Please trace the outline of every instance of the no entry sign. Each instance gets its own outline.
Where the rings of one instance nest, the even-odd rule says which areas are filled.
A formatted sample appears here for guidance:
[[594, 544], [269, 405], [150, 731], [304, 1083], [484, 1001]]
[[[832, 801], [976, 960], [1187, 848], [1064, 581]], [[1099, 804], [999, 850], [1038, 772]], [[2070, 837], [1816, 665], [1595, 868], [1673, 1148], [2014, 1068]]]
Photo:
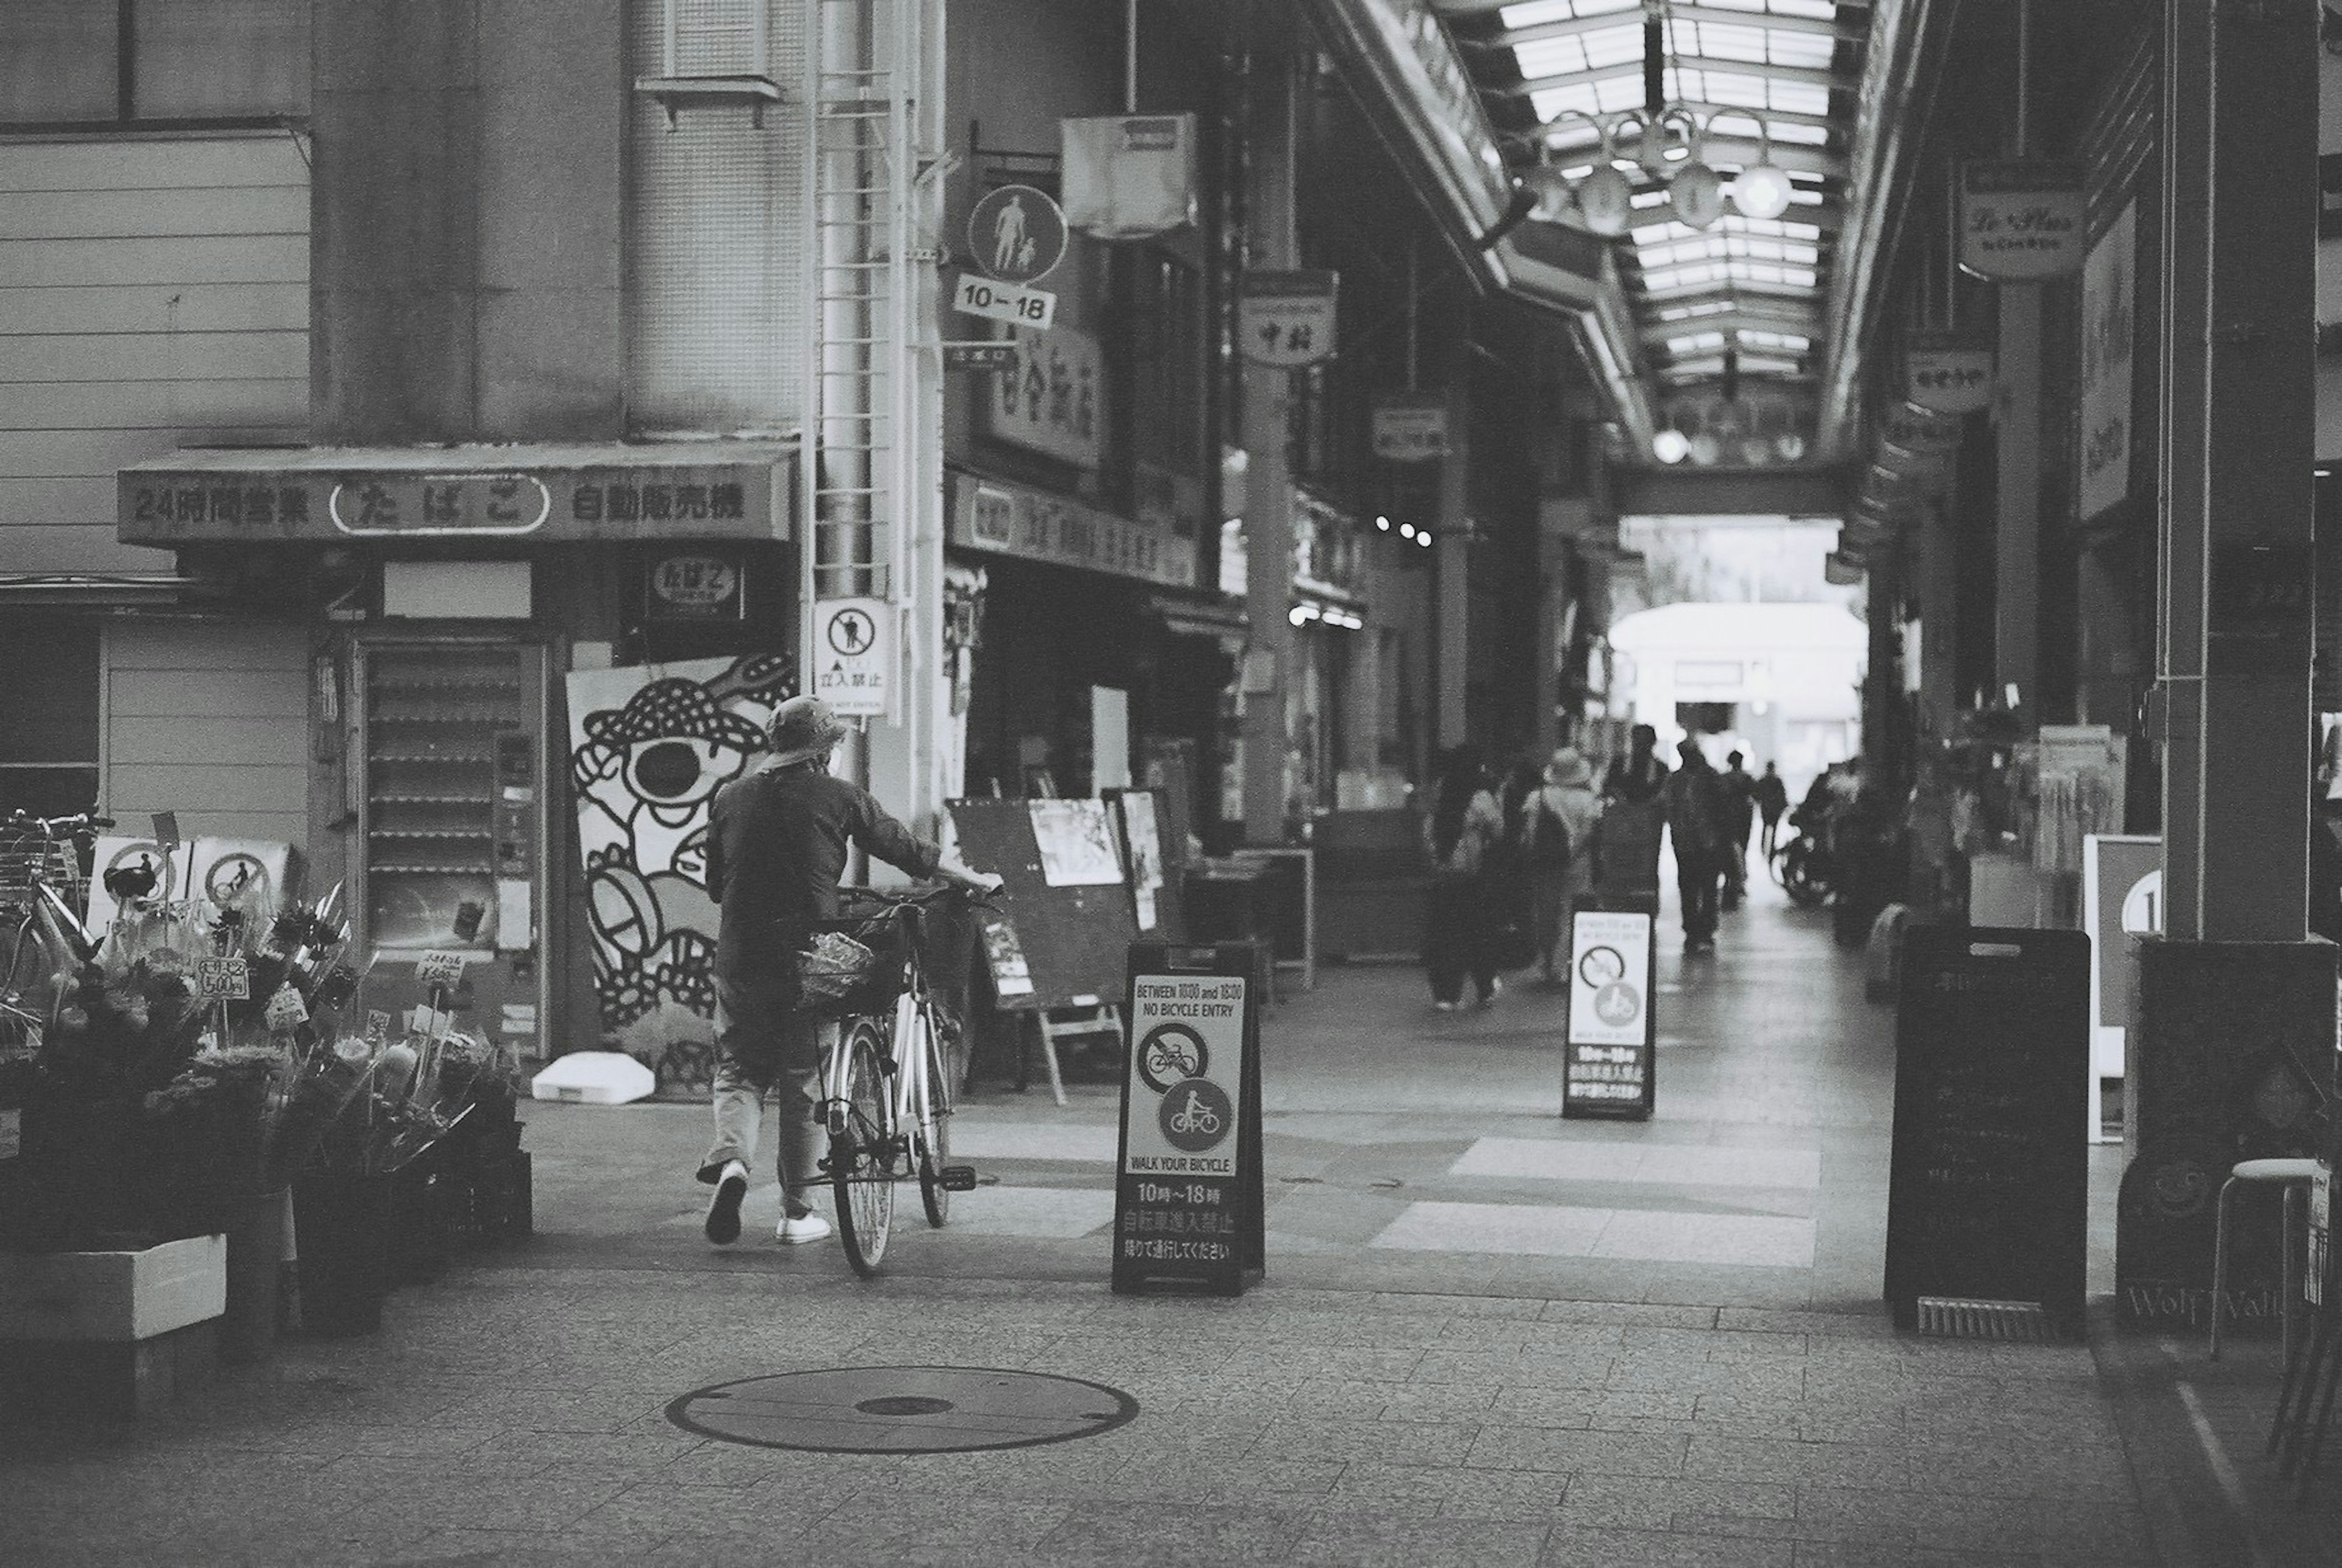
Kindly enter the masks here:
[[1649, 1117], [1655, 1103], [1652, 916], [1641, 912], [1579, 910], [1572, 918], [1570, 984], [1563, 1095], [1563, 1116]]

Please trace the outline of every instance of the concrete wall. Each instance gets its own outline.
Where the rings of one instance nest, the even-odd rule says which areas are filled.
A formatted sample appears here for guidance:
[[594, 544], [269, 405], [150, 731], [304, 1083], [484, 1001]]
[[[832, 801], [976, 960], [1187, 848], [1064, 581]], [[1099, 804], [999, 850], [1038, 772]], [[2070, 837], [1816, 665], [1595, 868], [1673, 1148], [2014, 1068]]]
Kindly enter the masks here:
[[308, 416], [309, 172], [292, 136], [275, 132], [146, 139], [116, 137], [0, 143], [0, 572], [170, 571], [171, 554], [115, 543], [116, 467], [187, 444], [300, 443]]
[[175, 811], [183, 833], [247, 836], [304, 844], [308, 838], [306, 685], [307, 644], [300, 627], [255, 623], [118, 620], [106, 626], [104, 649], [104, 812], [126, 824], [142, 824], [153, 812]]
[[623, 343], [618, 239], [624, 90], [617, 0], [319, 0], [315, 12], [313, 107], [315, 144], [312, 375], [320, 442], [350, 444], [616, 437], [622, 430]]

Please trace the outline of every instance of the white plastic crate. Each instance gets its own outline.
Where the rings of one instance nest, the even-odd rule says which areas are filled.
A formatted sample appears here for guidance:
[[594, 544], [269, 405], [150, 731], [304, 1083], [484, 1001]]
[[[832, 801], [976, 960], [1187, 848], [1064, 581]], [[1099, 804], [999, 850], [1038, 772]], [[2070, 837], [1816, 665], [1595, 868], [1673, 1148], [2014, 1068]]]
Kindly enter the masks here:
[[226, 1295], [226, 1241], [216, 1234], [179, 1240], [135, 1252], [0, 1253], [0, 1340], [140, 1342], [224, 1313]]
[[656, 1089], [656, 1078], [649, 1068], [626, 1054], [606, 1052], [576, 1052], [558, 1058], [532, 1079], [532, 1095], [535, 1100], [600, 1104], [620, 1104], [645, 1098]]

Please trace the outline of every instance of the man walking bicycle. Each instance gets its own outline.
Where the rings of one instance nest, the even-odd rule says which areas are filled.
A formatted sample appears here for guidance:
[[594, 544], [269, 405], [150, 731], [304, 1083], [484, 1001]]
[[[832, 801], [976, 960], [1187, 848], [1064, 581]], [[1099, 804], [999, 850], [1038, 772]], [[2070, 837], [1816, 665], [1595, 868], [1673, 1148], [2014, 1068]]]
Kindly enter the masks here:
[[938, 876], [980, 893], [996, 890], [1002, 879], [973, 870], [891, 817], [868, 792], [827, 772], [829, 757], [846, 728], [826, 704], [808, 695], [782, 702], [767, 724], [768, 757], [759, 768], [719, 790], [711, 806], [707, 856], [708, 887], [721, 912], [716, 965], [716, 1024], [713, 1110], [716, 1136], [696, 1174], [716, 1189], [704, 1224], [708, 1241], [724, 1245], [736, 1239], [766, 1092], [776, 1094], [783, 1214], [775, 1236], [785, 1244], [818, 1241], [830, 1233], [829, 1223], [813, 1211], [808, 1195], [818, 1180], [818, 1071], [839, 1024], [799, 1014], [797, 957], [824, 923], [837, 919], [839, 882], [852, 846], [914, 876]]

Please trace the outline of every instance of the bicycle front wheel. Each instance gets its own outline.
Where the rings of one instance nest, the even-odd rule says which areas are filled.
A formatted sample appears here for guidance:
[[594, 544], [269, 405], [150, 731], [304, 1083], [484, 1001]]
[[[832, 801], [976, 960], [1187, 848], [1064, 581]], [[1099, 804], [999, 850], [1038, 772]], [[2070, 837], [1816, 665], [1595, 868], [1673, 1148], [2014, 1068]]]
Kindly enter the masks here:
[[940, 1035], [932, 1017], [923, 1013], [917, 1015], [923, 1088], [915, 1110], [914, 1153], [925, 1213], [931, 1227], [940, 1229], [948, 1224], [950, 1192], [942, 1183], [942, 1168], [949, 1163], [950, 1084]]
[[841, 1241], [856, 1273], [866, 1278], [876, 1275], [886, 1248], [894, 1211], [894, 1127], [889, 1089], [882, 1065], [885, 1054], [882, 1034], [873, 1020], [859, 1017], [846, 1024], [844, 1081], [836, 1087], [839, 1104], [834, 1108], [829, 1164]]

